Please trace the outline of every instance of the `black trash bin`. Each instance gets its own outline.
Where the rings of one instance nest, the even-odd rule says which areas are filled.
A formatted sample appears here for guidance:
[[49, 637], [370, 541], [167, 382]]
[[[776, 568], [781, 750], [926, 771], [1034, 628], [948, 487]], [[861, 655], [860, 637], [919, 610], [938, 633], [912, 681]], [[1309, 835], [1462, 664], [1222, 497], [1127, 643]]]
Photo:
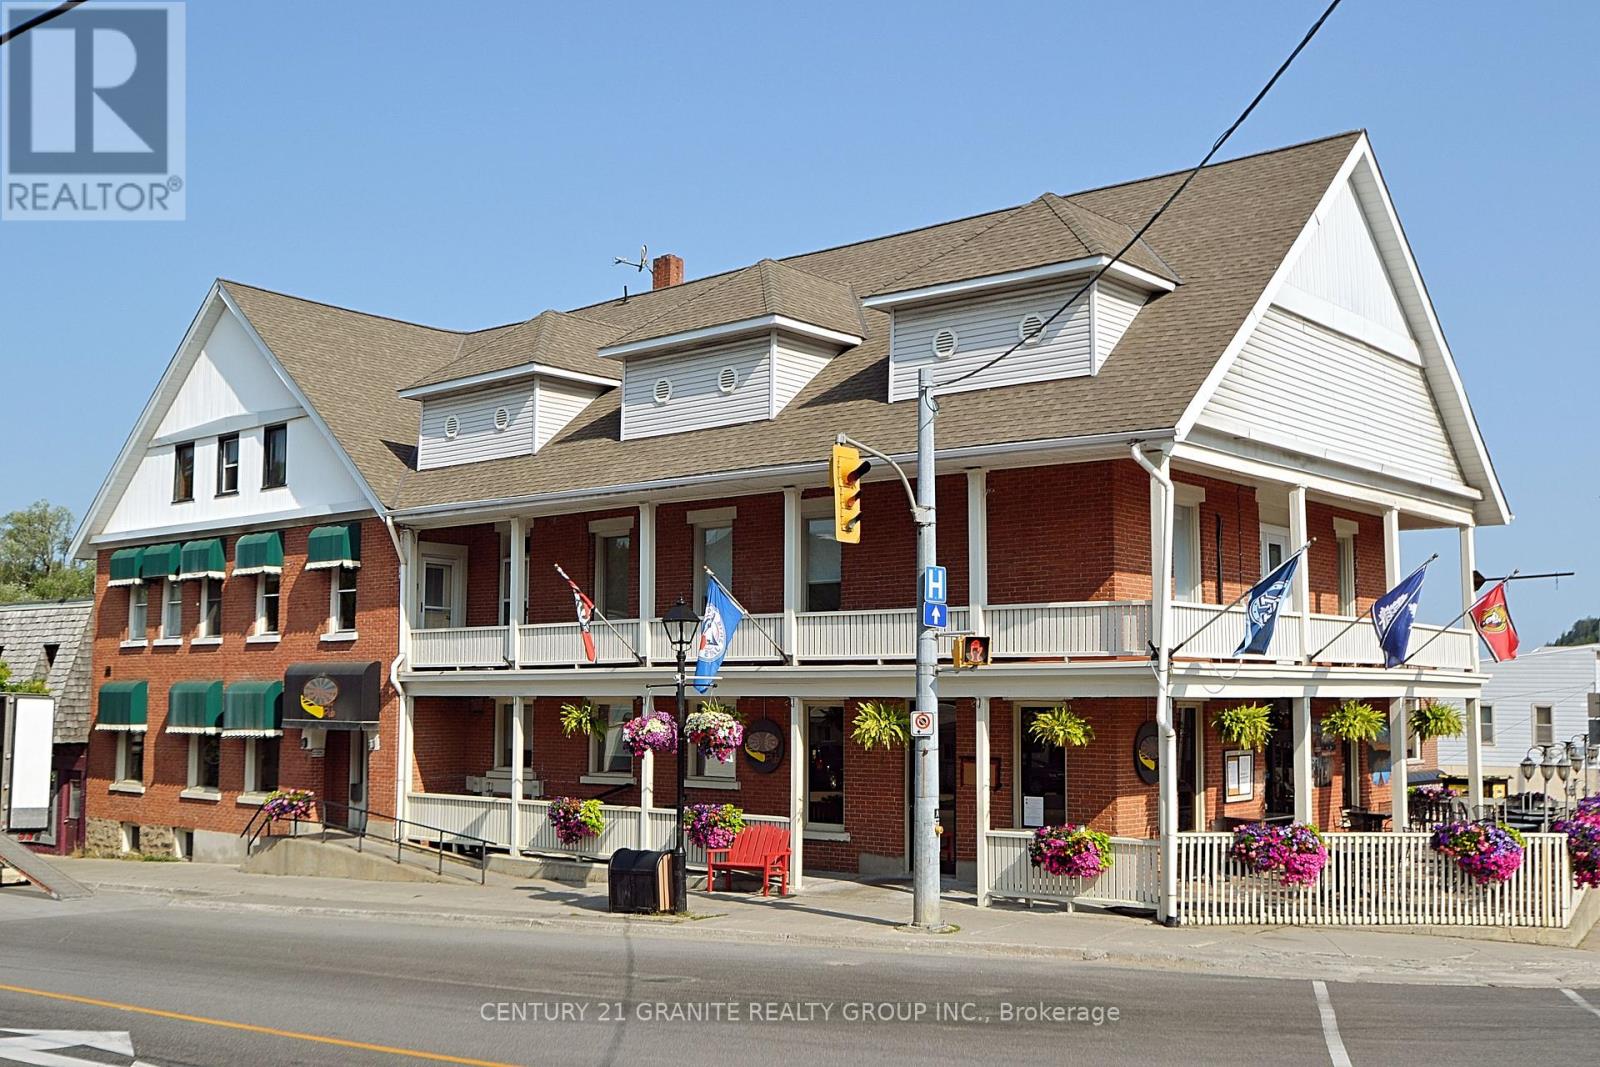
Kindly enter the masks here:
[[608, 910], [612, 912], [633, 913], [658, 913], [672, 910], [672, 852], [634, 849], [617, 849], [608, 861]]

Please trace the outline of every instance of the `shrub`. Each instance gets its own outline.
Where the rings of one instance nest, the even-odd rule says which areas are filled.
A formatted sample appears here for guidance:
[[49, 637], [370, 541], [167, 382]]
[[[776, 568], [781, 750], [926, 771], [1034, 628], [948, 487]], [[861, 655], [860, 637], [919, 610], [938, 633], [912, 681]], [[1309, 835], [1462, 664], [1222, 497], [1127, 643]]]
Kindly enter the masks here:
[[1078, 747], [1085, 746], [1095, 738], [1093, 727], [1087, 720], [1073, 712], [1068, 705], [1062, 704], [1035, 715], [1029, 725], [1029, 733], [1034, 739], [1057, 748]]
[[1422, 700], [1412, 711], [1410, 717], [1411, 732], [1421, 741], [1442, 737], [1458, 737], [1464, 732], [1464, 723], [1459, 709], [1450, 704], [1432, 700]]
[[1358, 742], [1368, 742], [1378, 739], [1386, 724], [1386, 714], [1369, 704], [1354, 700], [1346, 700], [1323, 718], [1323, 731], [1327, 735], [1340, 740]]
[[868, 751], [880, 746], [889, 749], [909, 742], [910, 718], [906, 705], [898, 702], [891, 703], [869, 701], [859, 704], [853, 720], [852, 739]]
[[1224, 740], [1258, 751], [1262, 751], [1273, 730], [1270, 706], [1263, 704], [1245, 704], [1223, 709], [1218, 712], [1212, 723]]
[[570, 703], [561, 705], [560, 714], [561, 725], [564, 736], [571, 736], [577, 732], [585, 736], [591, 736], [604, 729], [604, 724], [600, 722], [598, 712], [588, 703]]

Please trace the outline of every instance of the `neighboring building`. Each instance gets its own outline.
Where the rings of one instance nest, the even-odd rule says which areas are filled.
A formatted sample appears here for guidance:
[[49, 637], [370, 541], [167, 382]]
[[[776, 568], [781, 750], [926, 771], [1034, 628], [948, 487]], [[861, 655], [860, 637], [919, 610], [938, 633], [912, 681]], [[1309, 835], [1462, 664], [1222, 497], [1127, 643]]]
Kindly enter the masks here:
[[0, 660], [10, 668], [10, 682], [42, 681], [55, 700], [50, 827], [43, 832], [16, 834], [38, 851], [66, 854], [84, 846], [84, 790], [91, 707], [91, 654], [89, 631], [94, 601], [73, 601], [0, 605]]
[[[554, 849], [543, 805], [506, 797], [601, 796], [612, 807], [601, 851], [670, 834], [674, 779], [621, 745], [620, 724], [650, 701], [667, 707], [672, 653], [656, 620], [680, 596], [699, 605], [709, 564], [755, 616], [735, 636], [715, 696], [739, 707], [763, 746], [728, 766], [694, 760], [691, 800], [736, 802], [751, 815], [786, 824], [806, 868], [894, 873], [908, 866], [906, 753], [862, 749], [848, 739], [858, 703], [910, 696], [916, 609], [913, 526], [900, 486], [880, 464], [866, 487], [862, 544], [834, 542], [826, 472], [827, 448], [841, 430], [908, 459], [914, 447], [913, 379], [923, 365], [949, 380], [1026, 339], [1014, 356], [939, 401], [939, 538], [954, 626], [992, 635], [994, 666], [940, 678], [944, 866], [966, 876], [982, 865], [985, 830], [1074, 819], [1123, 835], [1155, 836], [1163, 808], [1181, 832], [1277, 813], [1335, 826], [1345, 806], [1386, 807], [1431, 755], [1411, 744], [1391, 775], [1388, 744], [1354, 749], [1320, 738], [1320, 717], [1340, 699], [1477, 698], [1475, 638], [1464, 626], [1444, 632], [1405, 670], [1384, 671], [1369, 625], [1336, 635], [1399, 577], [1402, 529], [1459, 530], [1469, 598], [1474, 528], [1510, 518], [1454, 365], [1364, 134], [1352, 133], [1208, 167], [1157, 225], [1068, 312], [1040, 327], [1171, 191], [1173, 176], [1109, 186], [686, 282], [677, 256], [657, 258], [653, 291], [469, 334], [432, 329], [222, 281], [214, 287], [80, 530], [74, 550], [98, 561], [95, 655], [100, 687], [89, 804], [93, 841], [145, 847], [235, 850], [276, 751], [275, 781], [343, 802], [370, 784], [371, 809], [533, 850]], [[1243, 612], [1200, 630], [1286, 553], [1315, 538], [1269, 655], [1234, 658]], [[374, 719], [311, 720], [297, 710], [323, 674], [380, 679], [365, 696]], [[1218, 708], [1247, 700], [1272, 703], [1278, 728], [1264, 754], [1238, 752], [1209, 725]], [[1032, 711], [1065, 702], [1092, 722], [1097, 740], [1063, 758], [1026, 732]], [[1181, 645], [1172, 672], [1176, 747], [1163, 752], [1150, 648]], [[560, 566], [596, 601], [598, 664], [588, 664]], [[558, 713], [569, 702], [593, 703], [610, 726], [597, 738], [564, 736]]]
[[[1533, 748], [1587, 738], [1600, 739], [1596, 731], [1600, 715], [1600, 643], [1570, 646], [1546, 646], [1520, 654], [1515, 660], [1498, 664], [1486, 662], [1480, 709], [1480, 750], [1484, 773], [1507, 776], [1511, 791], [1521, 791], [1525, 783], [1519, 766]], [[1439, 746], [1440, 769], [1446, 773], [1465, 774], [1467, 763], [1466, 738], [1440, 740]], [[1600, 786], [1600, 773], [1591, 770], [1587, 793]], [[1533, 789], [1543, 789], [1543, 776], [1535, 777]], [[1562, 783], [1554, 781], [1550, 791], [1559, 791]], [[1534, 753], [1535, 762], [1541, 762], [1542, 754]]]

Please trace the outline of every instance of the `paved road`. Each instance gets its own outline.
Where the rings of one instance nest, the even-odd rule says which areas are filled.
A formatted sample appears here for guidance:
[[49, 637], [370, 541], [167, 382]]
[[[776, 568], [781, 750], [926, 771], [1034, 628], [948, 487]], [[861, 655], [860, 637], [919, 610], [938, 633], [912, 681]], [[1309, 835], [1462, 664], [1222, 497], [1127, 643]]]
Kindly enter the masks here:
[[[1593, 1062], [1600, 1039], [1600, 990], [1519, 989], [1332, 983], [1323, 988], [1332, 1017], [1325, 1019], [1312, 981], [1241, 979], [1086, 963], [738, 944], [544, 930], [528, 931], [239, 911], [109, 893], [63, 906], [7, 890], [0, 899], [0, 1051], [6, 1064], [7, 1029], [128, 1030], [142, 1062], [161, 1065], [401, 1064], [428, 1061], [521, 1064], [600, 1064], [672, 1061], [767, 1063], [799, 1057], [810, 1066], [966, 1062], [1106, 1064], [1337, 1064], [1341, 1046], [1351, 1064]], [[101, 1053], [84, 1062], [130, 1062]], [[42, 991], [105, 1003], [49, 998]]]

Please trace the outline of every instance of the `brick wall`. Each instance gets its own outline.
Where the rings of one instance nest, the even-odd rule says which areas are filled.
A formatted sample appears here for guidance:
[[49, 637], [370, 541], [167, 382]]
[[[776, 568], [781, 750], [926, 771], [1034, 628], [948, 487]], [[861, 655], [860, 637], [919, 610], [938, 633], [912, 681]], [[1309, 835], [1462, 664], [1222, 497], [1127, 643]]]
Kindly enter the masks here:
[[[91, 734], [85, 802], [88, 817], [153, 825], [238, 833], [257, 809], [236, 803], [244, 785], [244, 740], [221, 739], [220, 801], [180, 798], [188, 782], [189, 736], [164, 734], [170, 685], [185, 680], [281, 679], [291, 663], [374, 659], [383, 665], [379, 751], [369, 756], [369, 797], [374, 811], [388, 813], [394, 808], [397, 697], [386, 678], [398, 646], [398, 564], [388, 533], [380, 520], [362, 522], [362, 566], [357, 572], [357, 640], [332, 644], [320, 640], [328, 625], [330, 571], [303, 571], [309, 526], [282, 530], [285, 557], [280, 596], [280, 641], [263, 645], [244, 641], [255, 620], [256, 578], [230, 576], [223, 582], [220, 646], [195, 646], [191, 640], [199, 621], [199, 582], [184, 582], [183, 647], [125, 649], [128, 589], [107, 587], [110, 551], [98, 553], [92, 657], [95, 688], [108, 681], [147, 680], [149, 696], [142, 797], [108, 792], [115, 773], [116, 735], [108, 731]], [[330, 731], [325, 757], [314, 758], [300, 750], [298, 730], [288, 730], [280, 745], [280, 786], [309, 789], [342, 803], [346, 797], [348, 749], [338, 731]], [[160, 613], [158, 592], [152, 589], [149, 635], [158, 633]], [[230, 570], [236, 534], [223, 537]]]
[[633, 542], [634, 560], [629, 585], [627, 618], [636, 617], [638, 609], [637, 566], [638, 536], [637, 509], [625, 508], [533, 519], [528, 522], [532, 560], [529, 576], [529, 623], [571, 622], [575, 618], [571, 590], [555, 571], [554, 565], [560, 565], [588, 595], [594, 596], [595, 540], [588, 527], [593, 520], [621, 517], [634, 517]]
[[[468, 550], [465, 601], [465, 626], [492, 626], [500, 624], [502, 539], [498, 528], [492, 524], [475, 524], [466, 526], [417, 532], [419, 543], [435, 543], [462, 546]], [[426, 552], [419, 547], [419, 556]]]

